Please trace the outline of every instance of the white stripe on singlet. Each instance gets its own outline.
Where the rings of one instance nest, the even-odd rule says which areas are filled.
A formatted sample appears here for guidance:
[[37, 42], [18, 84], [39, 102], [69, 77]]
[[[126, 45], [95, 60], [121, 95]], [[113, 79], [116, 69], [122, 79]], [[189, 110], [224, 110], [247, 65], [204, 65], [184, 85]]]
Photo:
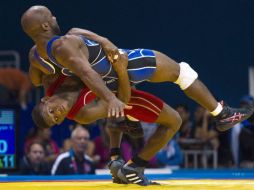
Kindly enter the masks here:
[[132, 71], [146, 69], [152, 69], [156, 68], [156, 66], [152, 67], [153, 66], [144, 66], [146, 67], [135, 68], [131, 69], [127, 69], [128, 71]]

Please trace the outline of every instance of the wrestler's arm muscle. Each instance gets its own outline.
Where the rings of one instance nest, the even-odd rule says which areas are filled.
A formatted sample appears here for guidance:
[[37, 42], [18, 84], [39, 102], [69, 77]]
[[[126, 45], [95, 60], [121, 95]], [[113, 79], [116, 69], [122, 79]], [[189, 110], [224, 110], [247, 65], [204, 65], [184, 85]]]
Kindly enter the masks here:
[[77, 28], [73, 28], [67, 32], [67, 34], [80, 35], [82, 35], [89, 39], [97, 42], [103, 46], [104, 46], [110, 43], [111, 44], [115, 46], [117, 50], [117, 47], [111, 42], [106, 38], [99, 35], [95, 33], [85, 29]]
[[128, 57], [126, 53], [122, 54], [121, 54], [116, 62], [112, 63], [113, 67], [116, 71], [118, 76], [118, 86], [117, 97], [125, 103], [128, 103], [130, 99], [131, 95], [131, 88], [129, 80], [129, 78], [127, 70], [128, 61]]
[[30, 81], [31, 81], [33, 85], [37, 87], [38, 86], [42, 86], [42, 77], [43, 73], [39, 70], [31, 65], [30, 64], [29, 71], [29, 75]]
[[77, 122], [83, 124], [89, 124], [94, 122], [99, 119], [103, 119], [107, 117], [107, 115], [106, 102], [102, 100], [98, 100], [100, 101], [94, 101], [88, 104], [87, 104], [81, 108], [75, 116], [74, 119]]
[[[128, 103], [129, 100], [131, 95], [130, 85], [129, 81], [129, 77], [127, 72], [128, 58], [126, 55], [120, 54], [117, 47], [110, 41], [106, 38], [87, 30], [79, 28], [73, 28], [67, 33], [78, 35], [82, 35], [88, 38], [89, 39], [96, 41], [101, 45], [109, 60], [113, 65], [113, 66], [117, 73], [119, 78], [119, 82], [117, 96], [119, 99], [125, 103]], [[117, 56], [117, 59], [114, 59], [115, 56]]]
[[58, 40], [58, 44], [54, 43], [53, 52], [56, 58], [60, 64], [69, 69], [75, 74], [99, 97], [107, 101], [113, 97], [114, 95], [105, 85], [105, 84], [100, 75], [92, 69], [88, 61], [86, 56], [83, 54], [81, 48], [82, 44], [81, 39], [73, 36], [69, 36], [62, 39]]
[[31, 81], [34, 86], [41, 86], [42, 84], [42, 78], [43, 72], [39, 69], [38, 68], [37, 64], [38, 64], [36, 59], [34, 58], [33, 54], [34, 48], [31, 48], [30, 52], [29, 53], [29, 60], [30, 64], [29, 69], [29, 77]]
[[124, 108], [129, 108], [125, 104], [116, 98], [115, 96], [106, 86], [100, 75], [92, 69], [90, 64], [82, 48], [86, 48], [83, 43], [80, 37], [75, 36], [71, 35], [67, 35], [56, 41], [53, 45], [53, 53], [58, 62], [65, 67], [69, 69], [80, 78], [82, 82], [84, 82], [87, 86], [89, 88], [100, 98], [108, 103], [108, 116], [114, 116], [119, 117], [119, 114], [124, 115]]

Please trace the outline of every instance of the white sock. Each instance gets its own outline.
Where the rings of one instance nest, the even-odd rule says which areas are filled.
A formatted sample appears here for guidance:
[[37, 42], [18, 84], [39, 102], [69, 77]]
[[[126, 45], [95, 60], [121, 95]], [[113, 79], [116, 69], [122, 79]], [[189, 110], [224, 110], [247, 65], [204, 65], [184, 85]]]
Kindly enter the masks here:
[[219, 102], [216, 108], [216, 109], [211, 112], [210, 113], [214, 116], [216, 116], [220, 114], [223, 108], [221, 104]]

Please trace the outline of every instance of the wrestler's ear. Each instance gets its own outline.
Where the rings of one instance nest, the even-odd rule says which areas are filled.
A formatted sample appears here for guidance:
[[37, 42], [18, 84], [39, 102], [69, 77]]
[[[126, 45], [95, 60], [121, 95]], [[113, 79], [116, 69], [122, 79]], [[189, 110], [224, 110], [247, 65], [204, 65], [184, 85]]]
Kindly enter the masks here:
[[41, 98], [41, 102], [45, 103], [46, 102], [50, 99], [48, 98], [50, 97], [46, 96]]
[[48, 22], [46, 22], [42, 24], [41, 27], [42, 27], [44, 31], [46, 31], [50, 30], [50, 26]]

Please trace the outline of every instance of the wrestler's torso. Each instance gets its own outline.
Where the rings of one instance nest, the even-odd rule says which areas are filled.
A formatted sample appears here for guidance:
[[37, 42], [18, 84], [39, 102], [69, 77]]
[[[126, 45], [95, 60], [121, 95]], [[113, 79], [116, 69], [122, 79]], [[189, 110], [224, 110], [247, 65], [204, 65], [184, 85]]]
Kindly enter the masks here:
[[[153, 51], [145, 49], [136, 49], [132, 50], [122, 49], [124, 51], [128, 54], [128, 59], [129, 61], [127, 69], [131, 85], [134, 85], [141, 82], [148, 80], [153, 74], [156, 68], [155, 56]], [[117, 90], [118, 86], [118, 75], [114, 70], [111, 63], [108, 60], [101, 46], [101, 45], [82, 36], [80, 36], [87, 48], [88, 52], [88, 60], [92, 68], [101, 76], [108, 88], [112, 90]], [[41, 58], [36, 50], [34, 54], [39, 63], [48, 69], [53, 74], [55, 67], [59, 68], [64, 75], [71, 76], [74, 74], [71, 71], [59, 64], [52, 54], [52, 44], [61, 37], [58, 36], [53, 38], [48, 42], [47, 46], [47, 50], [48, 60], [45, 60]]]

